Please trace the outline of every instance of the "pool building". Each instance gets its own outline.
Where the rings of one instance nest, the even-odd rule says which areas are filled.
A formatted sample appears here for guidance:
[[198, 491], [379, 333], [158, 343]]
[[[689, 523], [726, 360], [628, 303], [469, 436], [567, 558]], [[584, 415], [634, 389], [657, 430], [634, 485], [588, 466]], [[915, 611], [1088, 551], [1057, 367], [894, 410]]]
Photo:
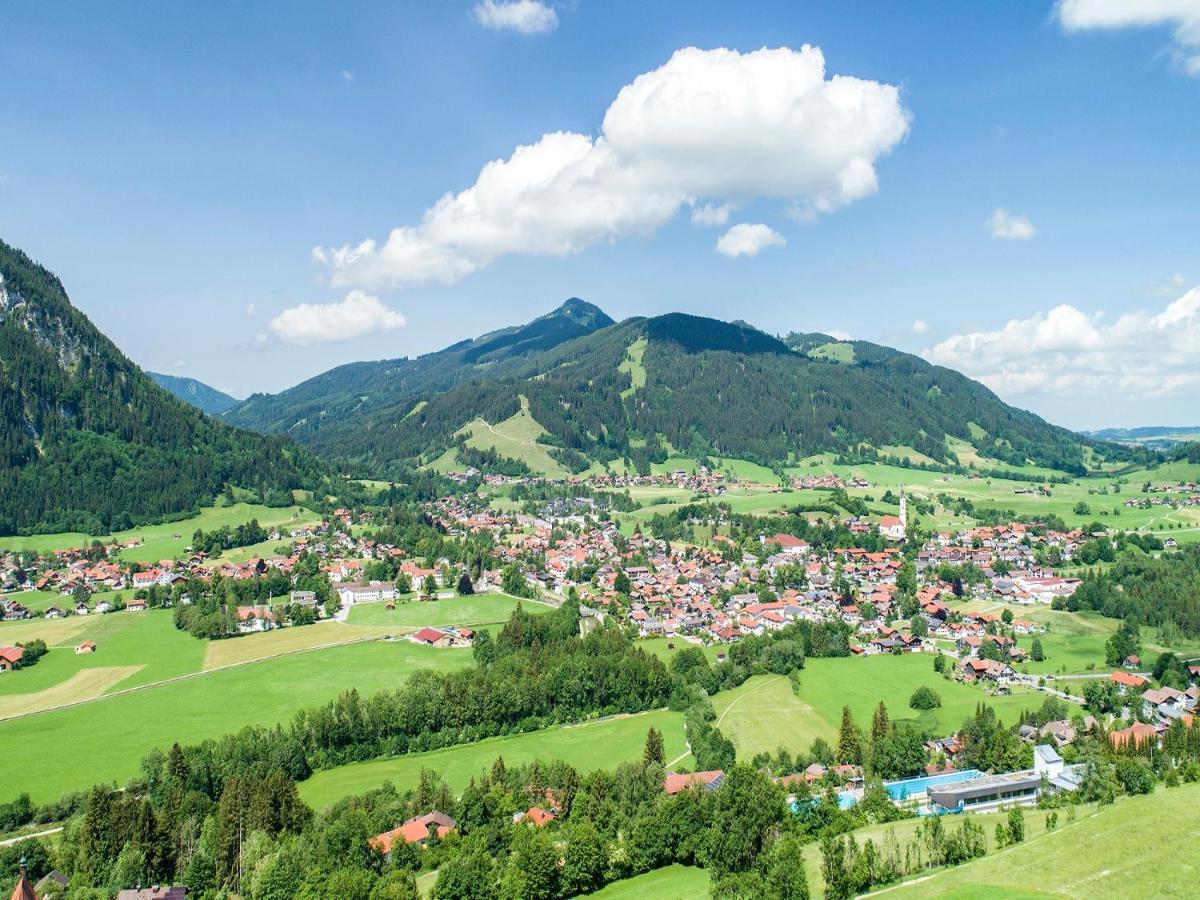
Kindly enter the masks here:
[[1048, 745], [1035, 746], [1033, 769], [992, 775], [983, 775], [949, 784], [930, 787], [927, 793], [928, 812], [938, 814], [949, 812], [988, 811], [1007, 806], [1034, 804], [1043, 792], [1072, 791], [1078, 788], [1083, 769], [1082, 765], [1066, 766], [1054, 748]]

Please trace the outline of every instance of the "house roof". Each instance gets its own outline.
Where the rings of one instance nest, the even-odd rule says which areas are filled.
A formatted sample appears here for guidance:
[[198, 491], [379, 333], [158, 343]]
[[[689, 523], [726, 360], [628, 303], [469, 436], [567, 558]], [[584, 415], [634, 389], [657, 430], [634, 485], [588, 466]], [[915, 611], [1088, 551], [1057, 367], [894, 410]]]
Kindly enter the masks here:
[[722, 769], [692, 773], [674, 773], [668, 772], [664, 781], [664, 791], [668, 794], [676, 794], [689, 787], [696, 785], [708, 787], [723, 779], [724, 773]]
[[445, 633], [437, 629], [430, 627], [423, 627], [412, 636], [417, 640], [424, 642], [435, 642], [441, 639]]

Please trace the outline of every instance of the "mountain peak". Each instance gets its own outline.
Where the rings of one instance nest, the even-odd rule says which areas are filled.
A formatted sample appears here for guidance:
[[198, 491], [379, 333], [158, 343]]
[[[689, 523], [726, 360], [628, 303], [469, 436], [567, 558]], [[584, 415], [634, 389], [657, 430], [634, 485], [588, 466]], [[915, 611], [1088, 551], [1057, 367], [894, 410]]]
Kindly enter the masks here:
[[597, 306], [578, 297], [573, 296], [567, 299], [555, 309], [542, 318], [557, 317], [563, 317], [591, 329], [601, 328], [614, 323], [613, 319]]

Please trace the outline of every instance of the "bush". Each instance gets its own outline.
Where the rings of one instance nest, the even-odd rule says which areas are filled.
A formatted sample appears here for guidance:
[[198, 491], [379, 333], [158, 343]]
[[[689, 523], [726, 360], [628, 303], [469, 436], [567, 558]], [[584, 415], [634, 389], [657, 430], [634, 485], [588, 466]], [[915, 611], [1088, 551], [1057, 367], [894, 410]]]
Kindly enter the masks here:
[[911, 709], [926, 710], [933, 709], [941, 706], [942, 702], [940, 697], [937, 692], [925, 685], [916, 688], [910, 698], [909, 705]]

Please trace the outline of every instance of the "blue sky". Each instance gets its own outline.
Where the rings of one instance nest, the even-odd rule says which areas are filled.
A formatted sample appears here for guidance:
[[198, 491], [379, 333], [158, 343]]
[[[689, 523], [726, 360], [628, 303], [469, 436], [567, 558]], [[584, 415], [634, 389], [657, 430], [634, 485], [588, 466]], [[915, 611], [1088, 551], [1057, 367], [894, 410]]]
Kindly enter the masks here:
[[[26, 250], [61, 275], [73, 300], [140, 365], [200, 379], [237, 395], [278, 390], [342, 362], [416, 354], [542, 313], [573, 294], [595, 302], [616, 318], [678, 310], [751, 322], [771, 332], [831, 330], [917, 352], [983, 379], [1008, 400], [1072, 427], [1200, 421], [1200, 291], [1200, 141], [1200, 84], [1187, 25], [1200, 23], [1200, 4], [1179, 0], [1154, 22], [1088, 20], [1087, 0], [1075, 0], [1075, 20], [1046, 3], [640, 3], [588, 0], [551, 5], [555, 27], [535, 33], [481, 25], [473, 2], [257, 5], [229, 3], [6, 4], [0, 71], [5, 101], [0, 156], [0, 237]], [[618, 146], [617, 125], [627, 123], [622, 173], [637, 175], [619, 201], [637, 206], [654, 191], [666, 192], [654, 211], [636, 210], [619, 228], [572, 221], [569, 240], [534, 221], [518, 241], [504, 234], [466, 253], [417, 229], [403, 266], [336, 265], [332, 251], [417, 225], [441, 196], [471, 188], [484, 165], [557, 131], [594, 139], [620, 90], [642, 74], [658, 77], [681, 48], [700, 48], [684, 81], [699, 71], [727, 83], [716, 57], [740, 68], [761, 48], [791, 48], [786, 61], [798, 64], [804, 44], [820, 48], [827, 77], [849, 75], [870, 87], [891, 125], [849, 123], [888, 149], [868, 154], [876, 189], [848, 189], [815, 213], [823, 188], [785, 192], [814, 173], [793, 160], [821, 137], [746, 121], [729, 146], [778, 154], [739, 191], [725, 177], [740, 160], [721, 156], [683, 186], [628, 162], [653, 124], [614, 110], [605, 142]], [[695, 183], [716, 186], [694, 201], [735, 206], [721, 225], [693, 225], [689, 207]], [[743, 255], [717, 253], [718, 242], [735, 224], [765, 227], [729, 238]], [[567, 192], [548, 211], [572, 215], [577, 197]], [[451, 254], [445, 267], [419, 256]]]

